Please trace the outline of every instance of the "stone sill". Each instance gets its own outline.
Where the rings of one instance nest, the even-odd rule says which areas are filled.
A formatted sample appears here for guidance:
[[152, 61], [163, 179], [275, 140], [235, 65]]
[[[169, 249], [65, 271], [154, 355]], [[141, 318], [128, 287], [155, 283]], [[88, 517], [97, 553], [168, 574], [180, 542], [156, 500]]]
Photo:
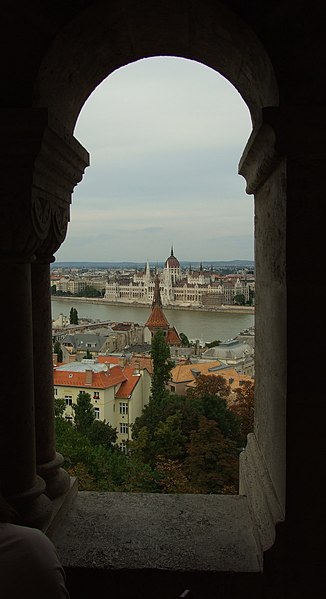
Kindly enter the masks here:
[[262, 573], [262, 557], [256, 543], [246, 497], [242, 495], [182, 495], [127, 493], [110, 493], [78, 492], [73, 504], [50, 534], [64, 567], [68, 569], [83, 569], [114, 572], [147, 570], [174, 573], [182, 572], [217, 573]]

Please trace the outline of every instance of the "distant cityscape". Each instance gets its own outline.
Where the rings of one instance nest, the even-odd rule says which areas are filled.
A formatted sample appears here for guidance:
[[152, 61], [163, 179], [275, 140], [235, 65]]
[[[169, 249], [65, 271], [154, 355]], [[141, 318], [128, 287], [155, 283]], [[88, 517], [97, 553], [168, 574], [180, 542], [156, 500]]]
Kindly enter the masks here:
[[[154, 335], [160, 330], [170, 348], [170, 354], [174, 364], [167, 389], [170, 393], [184, 396], [188, 390], [194, 387], [198, 376], [223, 377], [229, 389], [228, 401], [230, 406], [234, 402], [238, 388], [245, 384], [254, 384], [254, 328], [240, 331], [238, 336], [232, 340], [211, 342], [202, 346], [197, 342], [191, 342], [186, 334], [178, 332], [174, 326], [169, 323], [164, 312], [160, 289], [162, 284], [156, 271], [152, 304], [149, 308], [147, 321], [143, 325], [130, 322], [96, 322], [89, 319], [78, 319], [78, 310], [72, 306], [69, 317], [62, 314], [52, 322], [52, 334], [54, 345], [54, 396], [64, 400], [64, 418], [69, 421], [74, 420], [74, 409], [81, 391], [89, 394], [96, 420], [105, 421], [116, 429], [116, 444], [125, 454], [132, 437], [132, 426], [150, 400], [153, 369], [151, 350]], [[166, 268], [173, 273], [177, 268], [175, 261], [175, 268], [167, 264]], [[145, 277], [149, 275], [149, 270], [145, 270]]]
[[233, 405], [238, 388], [245, 384], [254, 384], [254, 327], [240, 332], [236, 338], [203, 344], [198, 340], [188, 339], [187, 334], [178, 331], [167, 319], [164, 308], [173, 306], [217, 309], [224, 305], [230, 308], [236, 304], [253, 309], [255, 292], [254, 264], [236, 260], [229, 263], [204, 263], [192, 264], [179, 262], [172, 246], [170, 254], [164, 263], [139, 265], [123, 263], [54, 264], [51, 271], [51, 287], [53, 296], [91, 298], [110, 304], [141, 305], [148, 307], [148, 317], [144, 324], [132, 322], [103, 322], [79, 318], [77, 308], [71, 307], [69, 316], [61, 313], [52, 323], [52, 335], [54, 343], [54, 397], [64, 399], [64, 417], [71, 422], [74, 418], [74, 410], [81, 391], [89, 394], [96, 420], [109, 422], [116, 430], [116, 444], [125, 454], [132, 439], [132, 426], [150, 400], [153, 369], [151, 354], [153, 337], [158, 331], [162, 331], [174, 364], [167, 387], [170, 393], [183, 396], [194, 387], [198, 376], [223, 377], [229, 389], [228, 404]]
[[100, 297], [111, 303], [150, 305], [153, 300], [155, 277], [159, 276], [161, 298], [163, 306], [195, 307], [212, 309], [231, 305], [254, 306], [255, 288], [254, 265], [253, 261], [237, 260], [226, 262], [204, 262], [198, 263], [180, 262], [174, 254], [174, 250], [171, 246], [171, 252], [165, 262], [154, 264], [148, 261], [145, 265], [131, 262], [113, 263], [108, 262], [98, 263], [53, 263], [51, 270], [51, 289], [53, 295], [64, 296]]

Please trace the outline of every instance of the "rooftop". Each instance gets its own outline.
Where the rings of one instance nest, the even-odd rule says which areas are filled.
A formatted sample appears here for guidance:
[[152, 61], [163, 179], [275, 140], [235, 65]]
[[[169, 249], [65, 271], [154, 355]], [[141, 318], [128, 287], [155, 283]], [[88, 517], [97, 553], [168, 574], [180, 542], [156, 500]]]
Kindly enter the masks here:
[[82, 359], [84, 360], [66, 363], [56, 368], [56, 372], [78, 372], [82, 373], [87, 371], [85, 370], [92, 370], [94, 373], [99, 372], [103, 372], [108, 370], [108, 368], [112, 368], [113, 364], [107, 362], [103, 363], [99, 363], [97, 360], [89, 359]]

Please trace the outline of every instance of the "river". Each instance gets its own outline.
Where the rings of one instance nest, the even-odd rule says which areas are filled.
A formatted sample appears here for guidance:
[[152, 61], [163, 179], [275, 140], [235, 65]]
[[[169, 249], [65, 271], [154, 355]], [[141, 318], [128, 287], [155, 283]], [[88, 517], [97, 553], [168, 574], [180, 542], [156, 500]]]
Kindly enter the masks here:
[[[164, 313], [171, 326], [173, 325], [179, 333], [184, 332], [189, 339], [198, 339], [208, 342], [217, 339], [223, 341], [230, 339], [239, 334], [241, 330], [254, 326], [254, 314], [233, 313], [221, 312], [208, 312], [191, 310], [171, 309], [164, 308]], [[52, 318], [56, 319], [60, 313], [68, 316], [72, 306], [77, 308], [79, 318], [87, 318], [104, 321], [145, 323], [150, 313], [151, 308], [143, 307], [119, 305], [109, 305], [76, 300], [75, 298], [71, 298], [70, 301], [54, 298], [52, 298]]]

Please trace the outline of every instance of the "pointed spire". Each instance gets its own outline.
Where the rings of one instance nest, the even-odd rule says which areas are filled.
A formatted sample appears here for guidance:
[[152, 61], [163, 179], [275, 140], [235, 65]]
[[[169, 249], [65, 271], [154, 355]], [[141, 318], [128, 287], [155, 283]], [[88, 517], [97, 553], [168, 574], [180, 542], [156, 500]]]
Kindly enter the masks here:
[[173, 244], [171, 244], [171, 256], [174, 256]]
[[204, 270], [203, 269], [203, 266], [201, 261], [200, 263], [200, 271]]
[[158, 274], [156, 274], [155, 281], [154, 291], [153, 296], [152, 308], [155, 308], [153, 307], [158, 306], [162, 308], [162, 302], [160, 292], [159, 279]]

